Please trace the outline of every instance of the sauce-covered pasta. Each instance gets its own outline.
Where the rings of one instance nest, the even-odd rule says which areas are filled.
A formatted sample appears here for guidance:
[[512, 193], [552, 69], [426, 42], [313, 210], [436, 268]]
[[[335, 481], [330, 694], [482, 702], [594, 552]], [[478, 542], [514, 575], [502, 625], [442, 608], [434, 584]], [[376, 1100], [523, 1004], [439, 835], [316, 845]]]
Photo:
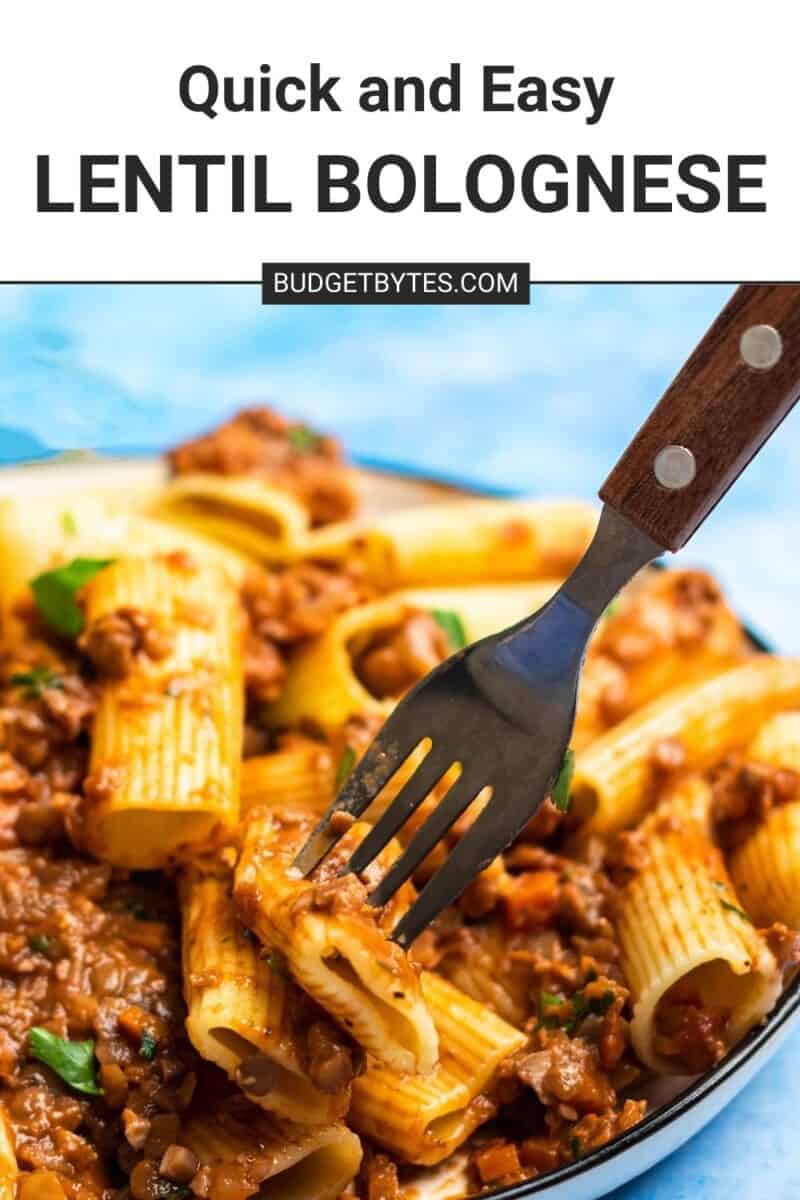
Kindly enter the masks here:
[[476, 1194], [540, 1175], [590, 1154], [645, 1117], [647, 1083], [656, 1075], [690, 1076], [710, 1069], [771, 1009], [800, 953], [800, 662], [755, 653], [714, 579], [698, 570], [648, 571], [616, 600], [593, 636], [580, 686], [572, 782], [547, 799], [515, 843], [482, 872], [406, 953], [388, 935], [418, 889], [477, 817], [490, 794], [482, 793], [384, 910], [366, 904], [371, 890], [458, 776], [451, 770], [361, 878], [339, 870], [426, 752], [422, 742], [357, 824], [341, 815], [341, 844], [307, 881], [290, 866], [299, 847], [400, 697], [450, 653], [535, 611], [581, 555], [595, 527], [592, 511], [572, 501], [459, 501], [372, 516], [358, 511], [358, 478], [332, 439], [266, 409], [252, 409], [169, 453], [164, 488], [129, 500], [126, 517], [110, 519], [114, 498], [94, 498], [79, 519], [35, 519], [24, 555], [26, 515], [17, 500], [5, 500], [0, 529], [14, 532], [4, 552], [32, 565], [6, 573], [0, 598], [0, 1200], [401, 1200], [458, 1151], [464, 1167], [454, 1195]]

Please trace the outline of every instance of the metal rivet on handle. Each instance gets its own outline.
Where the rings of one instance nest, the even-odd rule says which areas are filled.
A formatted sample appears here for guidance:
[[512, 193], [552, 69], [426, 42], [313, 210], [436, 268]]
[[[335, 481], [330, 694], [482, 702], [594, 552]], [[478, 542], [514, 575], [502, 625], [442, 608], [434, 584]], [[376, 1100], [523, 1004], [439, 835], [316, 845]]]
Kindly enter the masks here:
[[696, 472], [696, 463], [695, 458], [691, 450], [684, 446], [673, 444], [662, 448], [655, 457], [654, 464], [654, 472], [657, 480], [662, 486], [671, 490], [678, 490], [686, 487], [694, 479]]
[[779, 362], [782, 356], [782, 342], [779, 332], [773, 327], [769, 325], [754, 325], [745, 330], [740, 339], [740, 351], [741, 357], [745, 364], [756, 370], [770, 370]]

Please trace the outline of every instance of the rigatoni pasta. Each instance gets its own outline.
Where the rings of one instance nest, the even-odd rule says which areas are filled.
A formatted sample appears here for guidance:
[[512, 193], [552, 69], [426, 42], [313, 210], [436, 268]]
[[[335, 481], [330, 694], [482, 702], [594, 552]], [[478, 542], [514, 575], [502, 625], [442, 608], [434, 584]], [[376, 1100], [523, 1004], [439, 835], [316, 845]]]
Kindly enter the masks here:
[[238, 1096], [218, 1101], [212, 1100], [197, 1105], [183, 1125], [183, 1141], [197, 1158], [209, 1196], [220, 1196], [233, 1187], [240, 1196], [259, 1196], [266, 1200], [337, 1200], [358, 1171], [362, 1155], [358, 1137], [341, 1123], [310, 1128], [277, 1121]]
[[146, 644], [124, 664], [106, 664], [112, 671], [103, 681], [93, 729], [85, 824], [85, 841], [92, 851], [119, 866], [151, 869], [196, 852], [196, 848], [229, 834], [238, 816], [243, 710], [240, 616], [236, 591], [225, 573], [184, 556], [168, 556], [120, 559], [96, 576], [87, 589], [87, 644], [91, 652], [94, 637], [101, 666], [112, 656], [116, 627], [138, 625], [157, 636], [158, 651], [148, 653]]
[[[534, 613], [547, 601], [559, 585], [555, 579], [522, 584], [406, 589], [368, 604], [360, 605], [338, 616], [321, 636], [300, 648], [294, 657], [280, 698], [267, 712], [268, 721], [281, 727], [307, 719], [328, 730], [345, 723], [352, 714], [367, 714], [384, 719], [394, 707], [398, 694], [454, 650], [513, 624]], [[393, 642], [402, 642], [408, 670], [396, 677], [386, 669], [370, 671], [370, 652], [380, 655], [381, 646]], [[454, 643], [451, 629], [436, 629], [442, 613], [454, 624], [458, 634]]]
[[0, 1106], [0, 1200], [14, 1200], [18, 1175], [18, 1171], [12, 1133], [6, 1115]]
[[322, 1061], [318, 1065], [315, 1082], [309, 1038], [320, 1015], [305, 995], [291, 982], [280, 958], [265, 956], [236, 916], [230, 876], [189, 869], [182, 882], [183, 974], [187, 1013], [186, 1032], [203, 1058], [220, 1066], [254, 1103], [278, 1116], [300, 1124], [313, 1125], [331, 1123], [346, 1114], [350, 1097], [349, 1082], [324, 1078]]
[[[242, 853], [236, 870], [234, 895], [241, 918], [267, 946], [282, 952], [290, 975], [374, 1057], [395, 1070], [411, 1074], [430, 1072], [437, 1061], [438, 1045], [435, 1027], [421, 990], [419, 977], [402, 950], [387, 936], [410, 902], [413, 890], [406, 884], [381, 912], [365, 906], [366, 890], [353, 876], [351, 889], [337, 895], [335, 871], [364, 837], [369, 827], [362, 823], [351, 827], [337, 846], [337, 857], [327, 859], [322, 881], [305, 880], [290, 866], [316, 820], [306, 814], [255, 808], [246, 817]], [[389, 846], [379, 857], [379, 866], [385, 871], [399, 852]]]
[[[727, 873], [722, 856], [711, 840], [711, 788], [702, 777], [690, 774], [677, 781], [641, 827], [645, 862], [620, 895], [618, 926], [623, 966], [633, 997], [632, 1041], [639, 1059], [658, 1072], [694, 1074], [712, 1064], [749, 1029], [768, 1014], [779, 994], [782, 980], [774, 956], [744, 910]], [[697, 1017], [711, 1012], [704, 1026], [698, 1026]]]
[[442, 1161], [467, 1140], [472, 1132], [496, 1113], [497, 1105], [490, 1089], [500, 1065], [525, 1046], [527, 1038], [485, 1006], [474, 1001], [445, 980], [428, 971], [421, 975], [422, 991], [436, 1026], [439, 1042], [439, 1061], [434, 1071], [426, 1076], [403, 1075], [373, 1063], [355, 1083], [349, 1119], [354, 1128], [409, 1162], [430, 1166]]
[[588, 746], [577, 756], [572, 787], [574, 811], [586, 824], [586, 832], [611, 832], [633, 822], [648, 807], [648, 791], [651, 781], [651, 752], [660, 741], [679, 738], [688, 768], [706, 769], [735, 747], [745, 745], [768, 716], [777, 711], [800, 704], [800, 660], [758, 656], [750, 662], [717, 675], [703, 683], [676, 688], [630, 716]]
[[579, 501], [498, 501], [473, 499], [419, 508], [409, 508], [381, 516], [371, 523], [349, 522], [316, 531], [307, 539], [306, 554], [315, 559], [362, 562], [370, 578], [384, 588], [398, 588], [410, 585], [467, 583], [557, 577], [566, 574], [582, 554], [594, 534], [597, 518], [595, 509]]
[[764, 926], [780, 921], [791, 928], [800, 927], [800, 799], [796, 785], [800, 777], [800, 712], [794, 711], [776, 715], [765, 722], [746, 751], [745, 760], [779, 771], [791, 773], [794, 777], [794, 798], [771, 808], [742, 843], [732, 849], [730, 863], [732, 878], [754, 920]]
[[226, 477], [212, 474], [188, 473], [170, 480], [153, 507], [153, 514], [163, 520], [176, 523], [191, 531], [229, 545], [259, 561], [283, 562], [295, 560], [304, 550], [310, 526], [309, 514], [298, 498], [285, 490], [268, 486], [262, 480], [244, 477]]
[[4, 555], [4, 567], [0, 584], [0, 616], [5, 642], [18, 641], [26, 635], [26, 627], [14, 607], [26, 594], [30, 580], [38, 574], [81, 557], [112, 558], [122, 555], [148, 555], [178, 551], [189, 553], [199, 562], [214, 563], [238, 582], [248, 570], [249, 560], [230, 547], [148, 516], [118, 498], [116, 502], [106, 493], [83, 492], [78, 494], [54, 495], [36, 499], [36, 503], [11, 497], [0, 500], [0, 541]]

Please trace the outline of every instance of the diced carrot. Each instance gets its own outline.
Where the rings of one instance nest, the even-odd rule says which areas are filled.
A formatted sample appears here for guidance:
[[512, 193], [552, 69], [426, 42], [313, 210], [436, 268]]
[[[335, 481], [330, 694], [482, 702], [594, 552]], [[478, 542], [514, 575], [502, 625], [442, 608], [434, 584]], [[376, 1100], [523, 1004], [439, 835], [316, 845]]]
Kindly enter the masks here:
[[521, 1169], [516, 1146], [511, 1143], [497, 1143], [476, 1154], [475, 1161], [482, 1183], [490, 1183], [502, 1178], [519, 1174]]
[[538, 1171], [543, 1173], [555, 1169], [559, 1164], [559, 1147], [557, 1142], [550, 1138], [542, 1136], [532, 1136], [524, 1140], [519, 1147], [519, 1156], [522, 1163], [526, 1166], [533, 1167]]
[[523, 873], [512, 881], [503, 899], [506, 920], [509, 926], [516, 929], [534, 927], [545, 924], [553, 914], [558, 900], [559, 874], [549, 870]]

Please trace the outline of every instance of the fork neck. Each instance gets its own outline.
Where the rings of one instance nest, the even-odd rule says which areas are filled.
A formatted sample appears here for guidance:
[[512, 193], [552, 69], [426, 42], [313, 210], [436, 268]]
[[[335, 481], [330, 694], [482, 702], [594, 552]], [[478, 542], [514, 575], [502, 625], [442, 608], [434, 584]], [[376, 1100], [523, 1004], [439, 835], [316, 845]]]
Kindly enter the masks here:
[[664, 549], [606, 503], [602, 510], [599, 522], [592, 541], [581, 559], [560, 589], [561, 594], [566, 596], [597, 621], [620, 590], [642, 568], [664, 553]]

